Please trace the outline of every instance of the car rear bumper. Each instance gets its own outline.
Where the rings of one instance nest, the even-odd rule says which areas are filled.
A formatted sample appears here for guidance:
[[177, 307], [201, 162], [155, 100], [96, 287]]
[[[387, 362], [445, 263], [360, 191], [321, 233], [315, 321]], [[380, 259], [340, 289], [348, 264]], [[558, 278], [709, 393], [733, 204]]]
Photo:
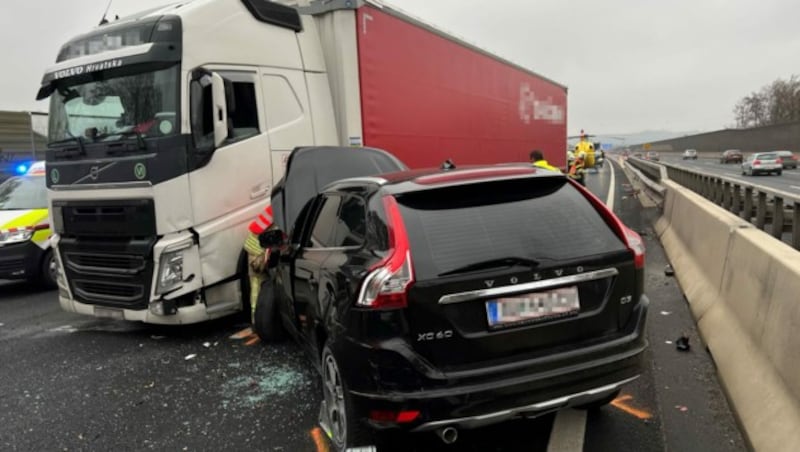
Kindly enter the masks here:
[[30, 240], [26, 242], [0, 246], [0, 279], [31, 279], [37, 277], [40, 271], [40, 264], [45, 251]]
[[753, 167], [753, 172], [756, 173], [761, 173], [774, 172], [779, 171], [783, 169], [783, 165], [759, 165], [761, 166], [757, 166]]
[[371, 410], [388, 411], [417, 410], [421, 415], [413, 422], [402, 426], [371, 423], [375, 428], [402, 427], [412, 431], [425, 431], [451, 426], [459, 428], [473, 428], [500, 422], [517, 417], [533, 417], [567, 407], [580, 405], [603, 399], [642, 374], [644, 352], [647, 347], [645, 324], [648, 301], [644, 295], [637, 307], [627, 334], [607, 343], [570, 351], [570, 357], [561, 359], [558, 355], [543, 358], [544, 363], [533, 362], [528, 366], [508, 372], [500, 372], [478, 378], [454, 378], [444, 373], [444, 384], [413, 390], [390, 390], [383, 388], [368, 390], [350, 389], [350, 394], [357, 412], [362, 416]]

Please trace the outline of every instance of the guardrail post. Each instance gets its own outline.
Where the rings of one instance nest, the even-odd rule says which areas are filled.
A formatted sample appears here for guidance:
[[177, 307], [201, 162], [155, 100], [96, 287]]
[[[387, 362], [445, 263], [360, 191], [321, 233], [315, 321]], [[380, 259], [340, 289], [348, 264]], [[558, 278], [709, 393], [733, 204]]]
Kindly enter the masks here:
[[734, 184], [733, 187], [733, 198], [732, 202], [731, 211], [738, 216], [741, 211], [741, 186]]
[[725, 197], [725, 192], [723, 182], [720, 180], [715, 178], [715, 201], [717, 205], [721, 205]]
[[722, 208], [726, 210], [730, 209], [731, 203], [731, 182], [722, 182]]
[[757, 208], [756, 221], [756, 225], [760, 230], [764, 230], [765, 224], [766, 215], [767, 207], [767, 197], [766, 193], [759, 191], [757, 194], [758, 201]]
[[751, 222], [753, 215], [753, 191], [752, 187], [745, 187], [744, 201], [743, 218], [750, 222]]
[[800, 250], [800, 202], [795, 202], [793, 205], [793, 214], [792, 231], [792, 235], [791, 240], [793, 248]]
[[783, 198], [775, 197], [774, 200], [774, 208], [772, 226], [772, 236], [780, 240], [781, 240], [783, 232], [784, 226], [784, 219]]

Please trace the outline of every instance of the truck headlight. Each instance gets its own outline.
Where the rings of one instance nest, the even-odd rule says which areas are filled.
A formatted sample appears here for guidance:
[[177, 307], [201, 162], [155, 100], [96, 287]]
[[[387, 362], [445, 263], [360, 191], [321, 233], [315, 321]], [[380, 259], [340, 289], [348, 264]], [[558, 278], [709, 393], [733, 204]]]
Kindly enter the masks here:
[[21, 230], [7, 231], [0, 232], [0, 244], [8, 244], [24, 242], [28, 241], [32, 238], [34, 231], [27, 229], [19, 229]]
[[162, 256], [159, 268], [159, 274], [156, 293], [162, 294], [175, 288], [181, 284], [183, 280], [183, 251], [176, 251], [178, 252], [164, 253]]

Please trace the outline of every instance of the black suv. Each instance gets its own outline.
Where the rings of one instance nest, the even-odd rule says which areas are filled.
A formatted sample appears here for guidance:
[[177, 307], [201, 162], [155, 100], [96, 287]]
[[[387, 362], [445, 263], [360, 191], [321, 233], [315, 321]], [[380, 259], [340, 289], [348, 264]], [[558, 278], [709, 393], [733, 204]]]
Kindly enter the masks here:
[[[627, 227], [595, 196], [562, 175], [524, 165], [500, 166], [408, 171], [340, 180], [320, 189], [288, 222], [281, 212], [290, 212], [288, 197], [294, 169], [288, 168], [286, 179], [273, 194], [273, 206], [280, 229], [262, 233], [262, 245], [270, 246], [270, 277], [261, 290], [256, 311], [256, 330], [266, 340], [279, 339], [286, 330], [302, 345], [321, 374], [324, 399], [319, 420], [337, 450], [373, 444], [380, 430], [434, 431], [448, 444], [458, 439], [458, 431], [525, 416], [529, 417], [567, 407], [597, 407], [612, 401], [622, 386], [640, 376], [646, 342], [644, 329], [648, 302], [643, 292], [644, 252], [642, 239]], [[335, 164], [318, 164], [332, 171], [336, 165], [350, 166], [343, 157]], [[304, 176], [309, 183], [319, 178]]]

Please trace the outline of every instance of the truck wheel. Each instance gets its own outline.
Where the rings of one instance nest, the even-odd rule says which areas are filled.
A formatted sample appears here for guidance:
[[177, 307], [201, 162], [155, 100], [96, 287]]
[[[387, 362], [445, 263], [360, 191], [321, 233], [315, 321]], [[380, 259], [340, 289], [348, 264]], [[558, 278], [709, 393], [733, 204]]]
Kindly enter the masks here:
[[58, 269], [56, 260], [52, 249], [48, 249], [44, 255], [40, 267], [38, 278], [38, 283], [43, 287], [47, 289], [53, 289], [57, 288], [57, 279]]
[[344, 382], [337, 362], [329, 346], [325, 344], [321, 358], [323, 398], [321, 416], [321, 422], [331, 438], [332, 449], [338, 452], [343, 452], [351, 448], [356, 448], [375, 444], [376, 436], [368, 427], [360, 422], [352, 404], [351, 398]]
[[262, 285], [258, 294], [254, 316], [254, 329], [256, 333], [262, 341], [272, 343], [281, 341], [286, 338], [286, 333], [281, 321], [273, 286], [266, 280]]
[[618, 389], [612, 393], [607, 396], [592, 402], [582, 405], [575, 407], [582, 410], [597, 410], [610, 403], [619, 396], [620, 390]]
[[237, 268], [237, 272], [240, 276], [240, 292], [242, 299], [242, 311], [236, 318], [244, 322], [250, 323], [252, 320], [252, 309], [250, 303], [250, 297], [251, 291], [248, 268], [247, 254], [243, 251], [240, 255], [239, 262]]

